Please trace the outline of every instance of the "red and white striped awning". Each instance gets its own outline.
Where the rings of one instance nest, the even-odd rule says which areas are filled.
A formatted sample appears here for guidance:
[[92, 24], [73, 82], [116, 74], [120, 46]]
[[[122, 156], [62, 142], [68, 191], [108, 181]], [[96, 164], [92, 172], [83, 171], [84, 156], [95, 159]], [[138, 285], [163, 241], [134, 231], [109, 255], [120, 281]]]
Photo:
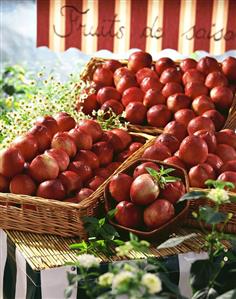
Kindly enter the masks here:
[[183, 54], [190, 54], [197, 50], [204, 50], [216, 55], [220, 54], [232, 49], [236, 49], [236, 0], [37, 0], [37, 46], [47, 46], [55, 51], [63, 51], [71, 47], [75, 47], [86, 53], [90, 54], [102, 49], [106, 49], [116, 53], [122, 53], [131, 48], [137, 48], [145, 50], [152, 54], [166, 48], [171, 48], [176, 50]]

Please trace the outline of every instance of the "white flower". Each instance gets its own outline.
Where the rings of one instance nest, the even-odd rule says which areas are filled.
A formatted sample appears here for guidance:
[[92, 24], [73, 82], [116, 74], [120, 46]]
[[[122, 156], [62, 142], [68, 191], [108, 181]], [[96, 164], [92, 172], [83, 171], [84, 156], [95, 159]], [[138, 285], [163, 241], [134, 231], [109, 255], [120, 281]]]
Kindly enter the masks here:
[[143, 285], [146, 287], [147, 287], [148, 291], [150, 294], [154, 294], [160, 292], [162, 290], [161, 281], [156, 275], [149, 273], [145, 273], [142, 278], [141, 283]]
[[129, 264], [126, 263], [124, 266], [124, 270], [131, 272], [136, 272], [137, 270], [137, 269]]
[[97, 111], [97, 115], [99, 116], [103, 116], [104, 115], [104, 111], [100, 109]]
[[110, 272], [108, 272], [104, 274], [100, 276], [99, 275], [98, 281], [99, 285], [104, 286], [108, 286], [112, 284], [112, 279], [113, 281], [114, 274]]
[[126, 118], [126, 112], [124, 110], [121, 115], [121, 117]]
[[98, 115], [97, 114], [97, 113], [94, 109], [92, 112], [93, 117], [94, 116]]
[[213, 189], [208, 193], [207, 197], [211, 199], [213, 201], [219, 204], [231, 202], [229, 200], [229, 196], [226, 190], [217, 188], [216, 189]]
[[78, 262], [79, 266], [83, 267], [84, 268], [88, 268], [86, 269], [93, 267], [98, 267], [100, 263], [100, 259], [94, 256], [94, 255], [87, 254], [83, 254], [79, 256], [78, 257]]
[[116, 252], [117, 252], [117, 256], [128, 256], [131, 250], [133, 250], [133, 246], [130, 241], [126, 241], [128, 242], [125, 242], [125, 244], [115, 248]]
[[112, 289], [116, 289], [120, 287], [122, 284], [131, 280], [134, 278], [134, 274], [128, 271], [122, 271], [115, 276], [114, 277], [112, 283]]

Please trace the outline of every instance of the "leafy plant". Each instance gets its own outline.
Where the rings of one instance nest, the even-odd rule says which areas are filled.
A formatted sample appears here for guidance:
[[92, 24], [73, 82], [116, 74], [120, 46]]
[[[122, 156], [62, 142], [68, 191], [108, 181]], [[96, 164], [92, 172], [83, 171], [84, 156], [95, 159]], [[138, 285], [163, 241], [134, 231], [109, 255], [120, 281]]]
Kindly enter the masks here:
[[25, 94], [27, 91], [32, 85], [29, 84], [32, 76], [32, 73], [26, 70], [23, 66], [19, 65], [14, 65], [10, 66], [5, 66], [1, 74], [0, 86], [1, 88], [1, 98], [3, 97], [12, 96], [15, 94]]
[[[77, 110], [77, 102], [83, 102], [94, 90], [90, 88], [90, 83], [82, 81], [79, 73], [75, 74], [70, 74], [69, 78], [65, 81], [60, 80], [54, 72], [48, 71], [44, 66], [41, 71], [37, 73], [30, 71], [19, 65], [6, 66], [1, 75], [0, 86], [0, 148], [6, 148], [14, 138], [23, 134], [31, 128], [36, 118], [46, 115], [52, 115], [58, 112], [66, 112], [72, 116], [77, 121], [81, 119], [90, 118], [92, 117], [87, 115]], [[128, 124], [124, 122], [123, 115], [116, 116], [112, 111], [105, 112], [99, 110], [93, 115], [104, 129], [121, 128], [126, 129]]]
[[[207, 224], [211, 231], [208, 231], [203, 227], [205, 234], [205, 241], [203, 249], [208, 252], [209, 258], [204, 260], [197, 260], [191, 265], [190, 276], [190, 283], [193, 290], [193, 295], [192, 299], [223, 299], [234, 298], [236, 292], [235, 288], [236, 274], [236, 256], [234, 251], [228, 251], [225, 242], [231, 242], [233, 249], [236, 249], [236, 237], [229, 234], [224, 233], [224, 227], [232, 217], [232, 213], [224, 213], [219, 210], [222, 204], [231, 202], [234, 197], [230, 197], [228, 193], [223, 189], [233, 187], [232, 183], [217, 181], [207, 181], [208, 186], [215, 187], [205, 192], [199, 191], [191, 192], [183, 196], [179, 201], [197, 199], [205, 197], [212, 201], [212, 206], [207, 205], [199, 207], [198, 211], [193, 213], [195, 218], [202, 224]], [[126, 262], [127, 261], [110, 264], [108, 271], [102, 275], [92, 269], [89, 271], [88, 265], [94, 266], [93, 262], [88, 262], [94, 258], [93, 254], [92, 257], [82, 258], [82, 264], [80, 261], [71, 264], [78, 266], [78, 275], [74, 274], [68, 278], [69, 284], [65, 294], [68, 298], [71, 295], [74, 283], [79, 282], [89, 298], [111, 299], [119, 298], [119, 296], [126, 296], [123, 298], [147, 298], [151, 299], [158, 298], [183, 298], [176, 284], [172, 282], [169, 276], [168, 270], [162, 261], [154, 258], [149, 258], [145, 261]], [[86, 218], [87, 223], [86, 228], [90, 236], [93, 236], [94, 240], [89, 240], [89, 244], [95, 240], [99, 240], [105, 242], [115, 241], [122, 242], [115, 249], [118, 255], [125, 257], [134, 250], [142, 252], [146, 252], [150, 245], [147, 241], [141, 241], [131, 233], [130, 240], [125, 242], [117, 239], [118, 235], [113, 231], [107, 234], [104, 240], [104, 228], [107, 229], [106, 222], [107, 218], [98, 219], [94, 218]], [[171, 247], [179, 245], [184, 241], [196, 236], [197, 234], [193, 233], [187, 236], [174, 237], [161, 244], [158, 249]], [[75, 244], [70, 247], [74, 248], [78, 248], [81, 255], [81, 247], [87, 246], [85, 241], [82, 241], [79, 246]], [[94, 287], [92, 290], [89, 284], [92, 278], [94, 281]], [[114, 216], [114, 209], [110, 216]], [[166, 176], [171, 173], [167, 171]], [[83, 261], [87, 260], [87, 264]]]
[[118, 239], [119, 235], [117, 231], [116, 231], [114, 227], [107, 223], [107, 218], [111, 216], [114, 211], [110, 211], [110, 214], [104, 218], [98, 219], [94, 217], [84, 217], [83, 219], [85, 228], [88, 234], [88, 242], [83, 241], [79, 243], [73, 244], [70, 247], [70, 249], [75, 249], [79, 250], [79, 253], [88, 253], [95, 254], [98, 252], [102, 253], [106, 255], [111, 255], [115, 252], [111, 249], [115, 247], [113, 246], [123, 245], [124, 243], [122, 240]]
[[12, 140], [16, 137], [23, 134], [30, 129], [37, 118], [46, 115], [52, 115], [58, 112], [67, 112], [78, 121], [80, 118], [89, 118], [82, 113], [75, 110], [77, 99], [81, 89], [83, 89], [87, 84], [79, 79], [79, 75], [71, 75], [69, 79], [65, 82], [61, 82], [56, 77], [51, 74], [47, 75], [42, 72], [39, 72], [37, 80], [25, 80], [30, 87], [28, 90], [25, 86], [22, 90], [23, 97], [19, 99], [16, 97], [6, 98], [4, 101], [11, 104], [8, 108], [3, 111], [0, 116], [0, 147], [7, 147]]
[[[78, 274], [74, 274], [68, 273], [68, 280], [69, 284], [65, 291], [65, 295], [68, 299], [71, 295], [75, 284], [79, 283], [79, 286], [84, 289], [88, 298], [98, 298], [102, 299], [111, 298], [116, 298], [120, 295], [131, 296], [127, 298], [169, 298], [169, 294], [179, 294], [178, 287], [172, 284], [167, 274], [167, 270], [156, 261], [150, 258], [147, 263], [142, 261], [138, 262], [119, 262], [115, 264], [110, 264], [107, 272], [101, 275], [96, 269], [96, 260], [94, 260], [96, 253], [109, 255], [117, 253], [118, 256], [124, 257], [129, 256], [131, 252], [147, 252], [150, 246], [149, 242], [142, 240], [140, 241], [134, 234], [130, 233], [130, 240], [125, 242], [119, 239], [119, 235], [113, 227], [107, 223], [107, 219], [114, 216], [115, 210], [108, 212], [108, 216], [100, 219], [92, 217], [84, 217], [85, 227], [89, 237], [87, 242], [83, 241], [79, 243], [70, 245], [70, 249], [78, 250], [78, 261], [66, 264], [78, 267]], [[155, 273], [161, 269], [161, 280]], [[162, 279], [166, 289], [162, 292]], [[95, 287], [91, 288], [91, 279], [95, 280], [93, 286]], [[115, 247], [115, 252], [110, 249]]]
[[[149, 299], [154, 298], [169, 298], [159, 295], [162, 290], [162, 284], [160, 278], [156, 275], [150, 272], [148, 273], [145, 268], [143, 263], [123, 263], [123, 262], [115, 264], [109, 266], [108, 272], [101, 275], [96, 271], [97, 265], [93, 265], [90, 267], [83, 262], [78, 261], [77, 265], [78, 267], [78, 274], [72, 274], [68, 273], [69, 286], [66, 288], [65, 293], [66, 298], [70, 298], [75, 283], [80, 283], [80, 285], [85, 291], [88, 298], [110, 299], [114, 299], [124, 295], [128, 298], [145, 298]], [[85, 255], [81, 260], [87, 259], [88, 263], [95, 256]], [[91, 289], [91, 279], [95, 280]]]
[[[78, 283], [80, 288], [84, 289], [88, 298], [111, 299], [119, 298], [119, 296], [125, 296], [125, 298], [142, 298], [146, 299], [163, 298], [183, 298], [180, 294], [178, 287], [170, 281], [168, 270], [158, 260], [150, 258], [146, 261], [140, 261], [118, 262], [114, 264], [109, 264], [108, 271], [101, 275], [97, 270], [98, 266], [96, 263], [94, 255], [83, 254], [78, 257], [78, 262], [68, 264], [78, 267], [78, 274], [74, 274], [68, 273], [68, 280], [69, 284], [65, 291], [66, 298], [70, 297], [73, 291], [74, 285]], [[134, 250], [148, 251], [147, 250], [150, 244], [145, 241], [139, 241], [137, 237], [131, 234], [130, 239], [125, 245], [119, 247], [126, 246], [129, 241], [132, 246], [123, 250], [118, 250], [122, 257], [122, 252], [126, 257], [127, 251]], [[93, 288], [91, 288], [91, 278], [93, 281]]]
[[131, 233], [129, 234], [130, 238], [130, 241], [128, 241], [115, 248], [116, 251], [118, 256], [129, 256], [131, 251], [142, 252], [147, 252], [150, 246], [150, 243], [144, 240], [139, 241], [138, 237], [135, 235]]
[[83, 239], [80, 243], [71, 244], [70, 249], [79, 250], [79, 254], [86, 253], [95, 254], [99, 252], [109, 256], [110, 255], [114, 255], [117, 251], [117, 255], [124, 256], [129, 256], [131, 251], [137, 251], [146, 252], [150, 246], [149, 242], [143, 240], [139, 241], [138, 237], [131, 233], [130, 234], [130, 240], [125, 242], [119, 238], [119, 234], [112, 225], [108, 224], [107, 221], [110, 218], [114, 216], [115, 210], [110, 210], [106, 217], [98, 219], [94, 217], [83, 217], [84, 225], [85, 229], [88, 234], [88, 240], [86, 243]]
[[124, 121], [125, 117], [125, 112], [124, 112], [120, 115], [116, 115], [110, 107], [109, 110], [105, 112], [103, 110], [93, 111], [92, 114], [100, 124], [103, 129], [106, 130], [110, 130], [116, 128], [128, 129], [127, 128], [127, 127], [129, 123]]
[[181, 179], [177, 177], [168, 175], [176, 169], [172, 168], [168, 168], [166, 169], [162, 166], [161, 166], [159, 171], [157, 171], [151, 168], [147, 167], [146, 169], [148, 172], [161, 188], [164, 188], [167, 183], [175, 182], [176, 181], [180, 181]]
[[[194, 262], [191, 267], [190, 276], [191, 274], [190, 281], [194, 294], [192, 299], [209, 298], [224, 298], [224, 295], [219, 295], [226, 291], [230, 291], [232, 286], [231, 279], [227, 278], [222, 284], [222, 279], [225, 275], [230, 276], [236, 281], [235, 267], [236, 257], [234, 250], [235, 249], [236, 240], [235, 236], [223, 232], [226, 225], [232, 217], [233, 213], [225, 213], [220, 211], [221, 205], [235, 200], [235, 197], [230, 197], [225, 188], [229, 189], [234, 187], [233, 183], [228, 182], [208, 180], [206, 183], [209, 187], [213, 187], [215, 188], [205, 192], [199, 191], [191, 192], [183, 196], [179, 201], [188, 200], [197, 200], [204, 197], [211, 201], [213, 206], [206, 205], [204, 206], [200, 206], [198, 212], [193, 212], [193, 216], [198, 220], [205, 234], [204, 250], [208, 252], [209, 259], [203, 260], [199, 260]], [[226, 241], [230, 242], [233, 248], [233, 252], [228, 250], [225, 244]], [[204, 222], [210, 229], [209, 233], [203, 226]], [[233, 268], [231, 270], [231, 264]]]

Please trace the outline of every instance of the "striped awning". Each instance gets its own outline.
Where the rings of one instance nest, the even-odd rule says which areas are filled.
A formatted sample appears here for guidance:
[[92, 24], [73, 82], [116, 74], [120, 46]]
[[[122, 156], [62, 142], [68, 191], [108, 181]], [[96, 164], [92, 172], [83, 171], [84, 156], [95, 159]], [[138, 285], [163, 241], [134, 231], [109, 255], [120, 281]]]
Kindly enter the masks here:
[[102, 49], [106, 49], [116, 53], [122, 53], [131, 48], [137, 48], [145, 50], [152, 54], [166, 48], [171, 48], [176, 50], [183, 54], [190, 54], [197, 50], [204, 50], [216, 55], [220, 54], [232, 49], [236, 49], [236, 0], [37, 0], [37, 47], [46, 46], [55, 51], [64, 51], [70, 47], [74, 47], [79, 49], [85, 53], [90, 54]]

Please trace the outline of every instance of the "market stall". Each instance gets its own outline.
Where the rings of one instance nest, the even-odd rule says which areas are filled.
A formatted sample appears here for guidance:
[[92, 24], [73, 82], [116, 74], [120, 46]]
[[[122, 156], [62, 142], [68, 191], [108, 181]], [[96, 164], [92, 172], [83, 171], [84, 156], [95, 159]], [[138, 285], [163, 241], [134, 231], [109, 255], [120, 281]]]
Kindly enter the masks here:
[[[236, 191], [236, 53], [234, 17], [236, 6], [234, 1], [111, 1], [37, 0], [37, 47], [46, 46], [54, 51], [63, 51], [75, 47], [84, 68], [66, 78], [44, 68], [28, 75], [22, 68], [6, 67], [3, 74], [0, 128], [0, 250], [0, 293], [4, 299], [19, 298], [122, 298], [231, 298], [235, 297]], [[170, 20], [178, 26], [170, 26]]]

